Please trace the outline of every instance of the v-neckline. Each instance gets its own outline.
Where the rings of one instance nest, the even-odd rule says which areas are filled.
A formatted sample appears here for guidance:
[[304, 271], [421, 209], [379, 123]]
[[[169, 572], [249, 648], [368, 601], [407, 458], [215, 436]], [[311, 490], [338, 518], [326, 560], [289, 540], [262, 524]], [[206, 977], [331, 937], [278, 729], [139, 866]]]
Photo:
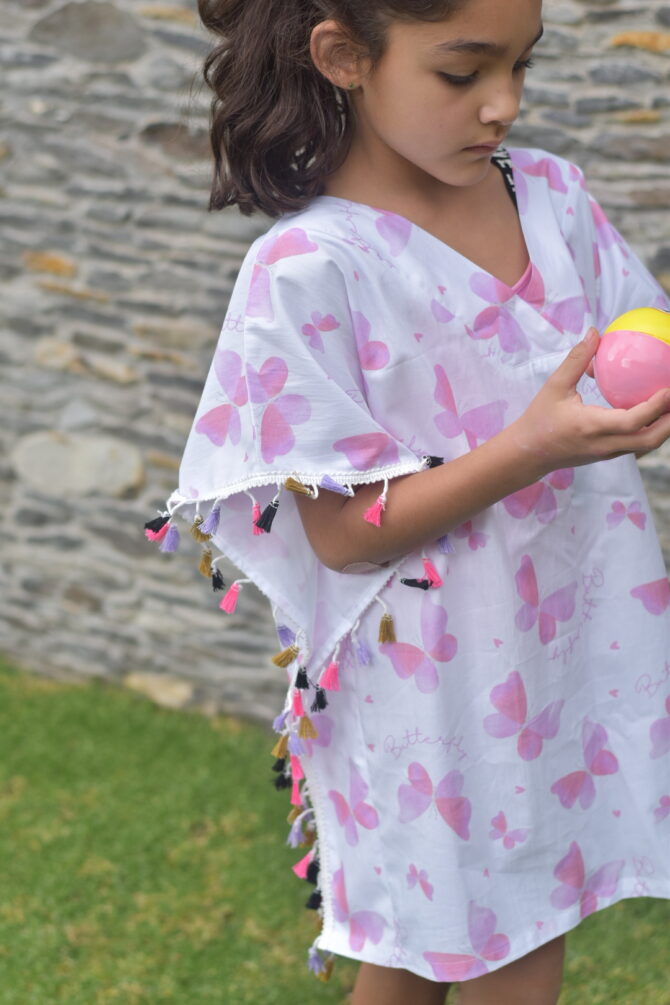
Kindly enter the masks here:
[[[325, 200], [329, 200], [350, 206], [357, 206], [376, 214], [390, 214], [405, 222], [425, 238], [439, 245], [441, 249], [445, 249], [461, 261], [472, 271], [477, 271], [505, 287], [515, 297], [524, 291], [530, 281], [534, 268], [534, 258], [524, 224], [522, 212], [518, 212], [519, 223], [528, 255], [528, 263], [523, 273], [515, 283], [510, 285], [470, 259], [438, 237], [403, 215], [364, 203], [338, 196], [326, 195], [314, 197], [313, 204]], [[517, 171], [511, 156], [510, 161], [515, 182], [518, 182]]]

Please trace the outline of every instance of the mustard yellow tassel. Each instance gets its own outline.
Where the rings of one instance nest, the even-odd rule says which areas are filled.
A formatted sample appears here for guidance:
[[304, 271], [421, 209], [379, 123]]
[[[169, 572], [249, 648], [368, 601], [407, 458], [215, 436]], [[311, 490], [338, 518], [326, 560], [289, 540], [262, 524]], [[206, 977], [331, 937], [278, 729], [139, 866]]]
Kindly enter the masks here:
[[294, 643], [273, 657], [272, 661], [277, 667], [287, 668], [297, 657], [300, 651], [299, 647]]
[[314, 739], [318, 738], [318, 733], [308, 716], [301, 716], [298, 734], [301, 739]]
[[203, 534], [199, 529], [200, 525], [204, 522], [204, 517], [199, 513], [195, 518], [194, 522], [190, 529], [191, 534], [195, 540], [201, 543], [208, 542], [212, 536], [211, 534]]
[[288, 814], [287, 821], [289, 824], [293, 824], [297, 818], [303, 811], [301, 807], [297, 806], [293, 806]]
[[312, 496], [312, 491], [306, 486], [290, 476], [284, 483], [285, 488], [295, 493]]
[[378, 640], [381, 643], [393, 643], [397, 642], [394, 627], [393, 617], [387, 612], [381, 617]]
[[318, 979], [322, 982], [327, 983], [331, 978], [333, 970], [334, 962], [333, 960], [329, 960], [325, 965], [324, 970], [318, 974]]
[[272, 756], [276, 758], [282, 758], [286, 757], [288, 750], [288, 737], [285, 733], [278, 740], [271, 752]]
[[213, 573], [212, 562], [212, 552], [208, 549], [203, 551], [199, 567], [199, 571], [205, 578], [210, 579]]

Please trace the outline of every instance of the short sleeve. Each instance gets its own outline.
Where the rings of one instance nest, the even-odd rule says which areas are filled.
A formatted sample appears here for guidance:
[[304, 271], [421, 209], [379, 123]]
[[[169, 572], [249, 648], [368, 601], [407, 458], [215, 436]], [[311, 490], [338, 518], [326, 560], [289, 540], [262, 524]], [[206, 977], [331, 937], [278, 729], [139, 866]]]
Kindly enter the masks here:
[[430, 460], [416, 454], [387, 431], [380, 416], [372, 414], [348, 292], [347, 254], [332, 238], [281, 222], [252, 246], [240, 272], [180, 466], [179, 488], [168, 500], [168, 513], [213, 530], [210, 542], [235, 563], [308, 638], [313, 661], [320, 663], [395, 571], [395, 564], [358, 577], [330, 571], [316, 558], [306, 538], [290, 486], [301, 485], [313, 493], [329, 490], [352, 495], [352, 485], [385, 480], [424, 469]]

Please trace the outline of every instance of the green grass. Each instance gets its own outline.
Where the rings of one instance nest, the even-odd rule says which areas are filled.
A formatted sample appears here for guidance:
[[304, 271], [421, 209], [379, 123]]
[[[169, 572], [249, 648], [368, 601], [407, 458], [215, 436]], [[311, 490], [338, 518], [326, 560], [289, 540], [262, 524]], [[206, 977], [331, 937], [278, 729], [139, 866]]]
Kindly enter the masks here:
[[[62, 684], [0, 666], [0, 1005], [101, 1005], [107, 1003], [142, 1005], [221, 1003], [227, 1005], [279, 1005], [345, 1003], [357, 970], [355, 963], [339, 958], [330, 984], [321, 984], [306, 969], [306, 951], [316, 932], [316, 915], [302, 907], [311, 887], [295, 878], [290, 867], [302, 853], [286, 847], [288, 792], [277, 793], [269, 783], [274, 733], [229, 719], [161, 709], [140, 696], [96, 682], [82, 686]], [[668, 946], [669, 904], [658, 900], [628, 901], [588, 918], [569, 938], [565, 988], [560, 1005], [670, 1005]]]

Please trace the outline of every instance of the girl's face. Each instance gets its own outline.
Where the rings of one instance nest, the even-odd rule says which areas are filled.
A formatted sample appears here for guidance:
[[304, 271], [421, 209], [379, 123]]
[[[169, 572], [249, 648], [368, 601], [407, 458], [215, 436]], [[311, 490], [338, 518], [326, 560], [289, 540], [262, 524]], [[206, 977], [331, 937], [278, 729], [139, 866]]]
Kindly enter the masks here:
[[387, 51], [374, 70], [361, 77], [361, 87], [353, 92], [356, 123], [353, 146], [382, 183], [412, 187], [428, 194], [435, 181], [452, 186], [470, 186], [484, 179], [490, 168], [490, 154], [502, 141], [518, 114], [525, 74], [534, 44], [541, 35], [541, 0], [469, 0], [459, 12], [442, 22], [393, 23], [389, 29]]

